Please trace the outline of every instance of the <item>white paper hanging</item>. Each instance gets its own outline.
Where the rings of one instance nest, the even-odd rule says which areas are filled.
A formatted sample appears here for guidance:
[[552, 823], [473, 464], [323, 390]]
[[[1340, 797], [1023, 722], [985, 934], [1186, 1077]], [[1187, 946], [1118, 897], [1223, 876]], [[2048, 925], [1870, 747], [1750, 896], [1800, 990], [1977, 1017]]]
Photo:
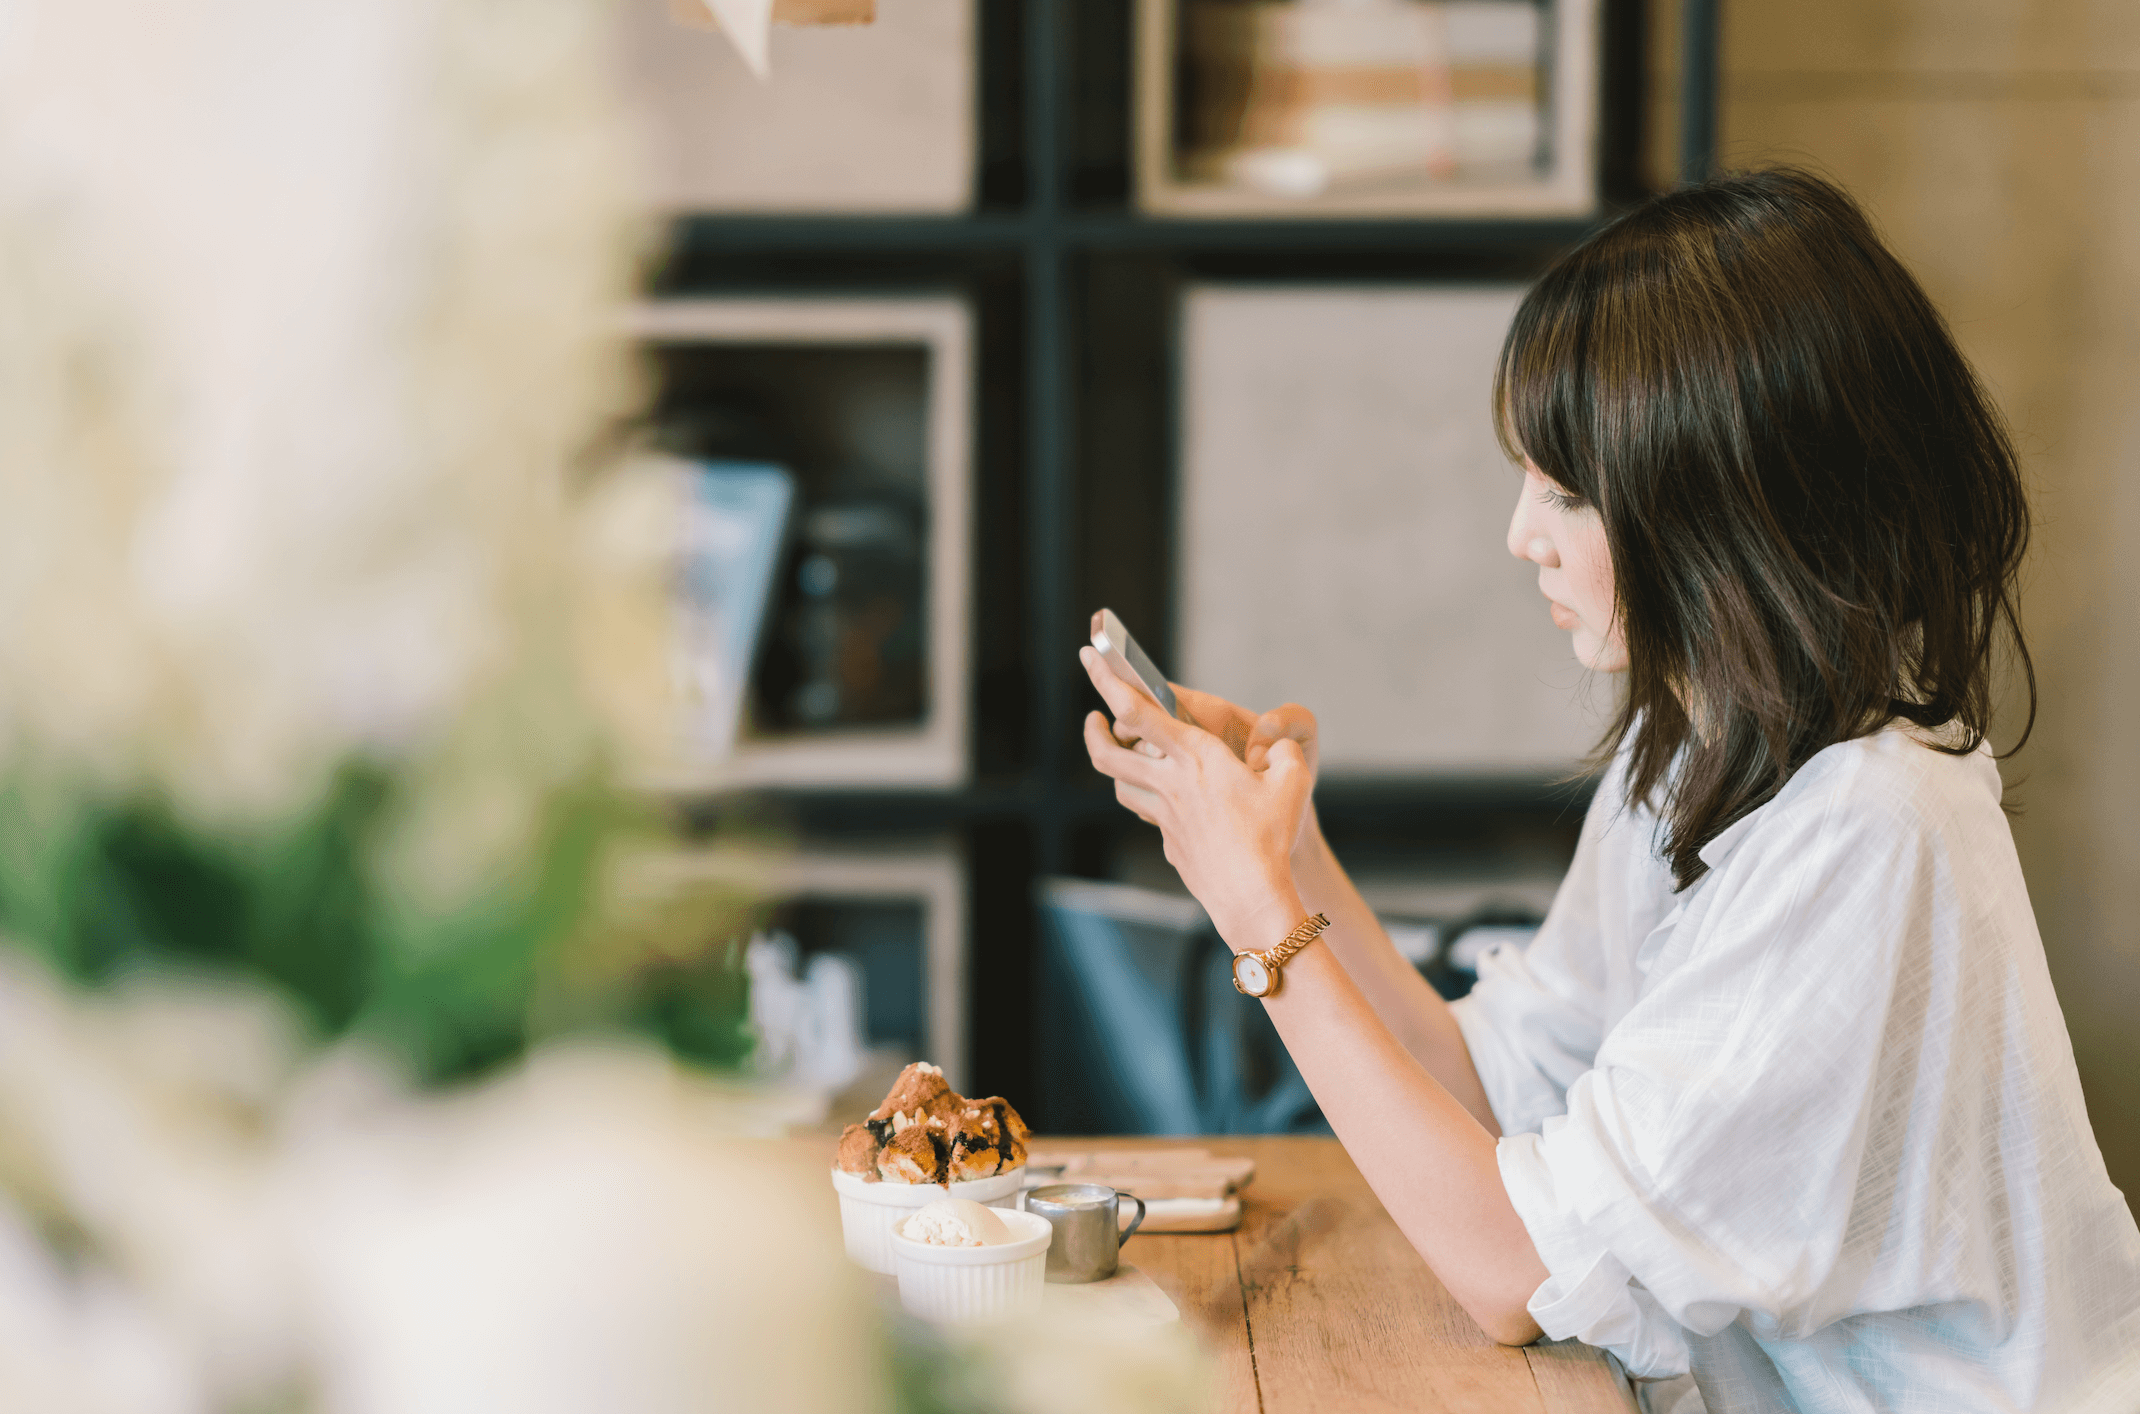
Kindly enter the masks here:
[[671, 12], [679, 22], [698, 28], [717, 28], [726, 34], [752, 72], [762, 80], [769, 75], [769, 34], [773, 12], [773, 0], [671, 0]]

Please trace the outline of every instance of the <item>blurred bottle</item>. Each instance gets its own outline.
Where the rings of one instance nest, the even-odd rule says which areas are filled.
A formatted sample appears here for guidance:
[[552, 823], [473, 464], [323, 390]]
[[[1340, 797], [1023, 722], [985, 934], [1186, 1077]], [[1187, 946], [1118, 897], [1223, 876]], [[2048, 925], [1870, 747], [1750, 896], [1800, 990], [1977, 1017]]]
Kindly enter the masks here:
[[785, 595], [785, 606], [759, 676], [755, 720], [760, 731], [912, 724], [925, 713], [925, 570], [920, 506], [896, 489], [877, 487], [810, 508], [803, 517]]
[[744, 961], [750, 981], [750, 1025], [758, 1040], [753, 1064], [759, 1075], [786, 1079], [810, 1089], [836, 1092], [855, 1078], [864, 1065], [862, 970], [851, 958], [827, 953], [815, 954], [798, 976], [799, 950], [794, 937], [780, 931], [752, 937]]

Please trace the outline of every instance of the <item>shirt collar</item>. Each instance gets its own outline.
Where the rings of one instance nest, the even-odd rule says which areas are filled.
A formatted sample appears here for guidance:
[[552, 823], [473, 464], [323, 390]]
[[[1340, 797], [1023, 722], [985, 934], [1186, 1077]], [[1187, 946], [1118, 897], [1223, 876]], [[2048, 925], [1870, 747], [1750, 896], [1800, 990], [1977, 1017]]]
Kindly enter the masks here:
[[1765, 804], [1737, 820], [1720, 832], [1697, 851], [1698, 857], [1712, 870], [1721, 868], [1724, 862], [1753, 828], [1766, 808]]

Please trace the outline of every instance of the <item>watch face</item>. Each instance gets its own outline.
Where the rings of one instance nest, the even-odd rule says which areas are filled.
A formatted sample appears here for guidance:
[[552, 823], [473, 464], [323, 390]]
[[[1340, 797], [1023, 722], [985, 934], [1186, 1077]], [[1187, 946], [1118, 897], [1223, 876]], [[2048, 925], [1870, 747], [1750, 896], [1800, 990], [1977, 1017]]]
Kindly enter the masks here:
[[1272, 977], [1269, 970], [1260, 958], [1250, 953], [1236, 954], [1233, 963], [1234, 980], [1240, 991], [1251, 996], [1264, 996], [1271, 990]]

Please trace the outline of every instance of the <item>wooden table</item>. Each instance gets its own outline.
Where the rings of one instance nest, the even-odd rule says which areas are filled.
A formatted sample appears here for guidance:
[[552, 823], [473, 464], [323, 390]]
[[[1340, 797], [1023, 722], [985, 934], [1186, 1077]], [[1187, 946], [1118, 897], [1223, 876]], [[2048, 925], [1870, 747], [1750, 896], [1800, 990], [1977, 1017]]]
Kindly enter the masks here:
[[1046, 1140], [1047, 1148], [1199, 1147], [1256, 1160], [1256, 1177], [1243, 1194], [1243, 1224], [1232, 1234], [1139, 1235], [1123, 1253], [1167, 1290], [1219, 1358], [1221, 1411], [1284, 1414], [1312, 1411], [1443, 1411], [1453, 1414], [1627, 1414], [1637, 1408], [1625, 1377], [1609, 1355], [1575, 1342], [1542, 1343], [1518, 1350], [1495, 1345], [1454, 1301], [1400, 1232], [1336, 1140], [1320, 1138], [1218, 1137], [1189, 1139]]

